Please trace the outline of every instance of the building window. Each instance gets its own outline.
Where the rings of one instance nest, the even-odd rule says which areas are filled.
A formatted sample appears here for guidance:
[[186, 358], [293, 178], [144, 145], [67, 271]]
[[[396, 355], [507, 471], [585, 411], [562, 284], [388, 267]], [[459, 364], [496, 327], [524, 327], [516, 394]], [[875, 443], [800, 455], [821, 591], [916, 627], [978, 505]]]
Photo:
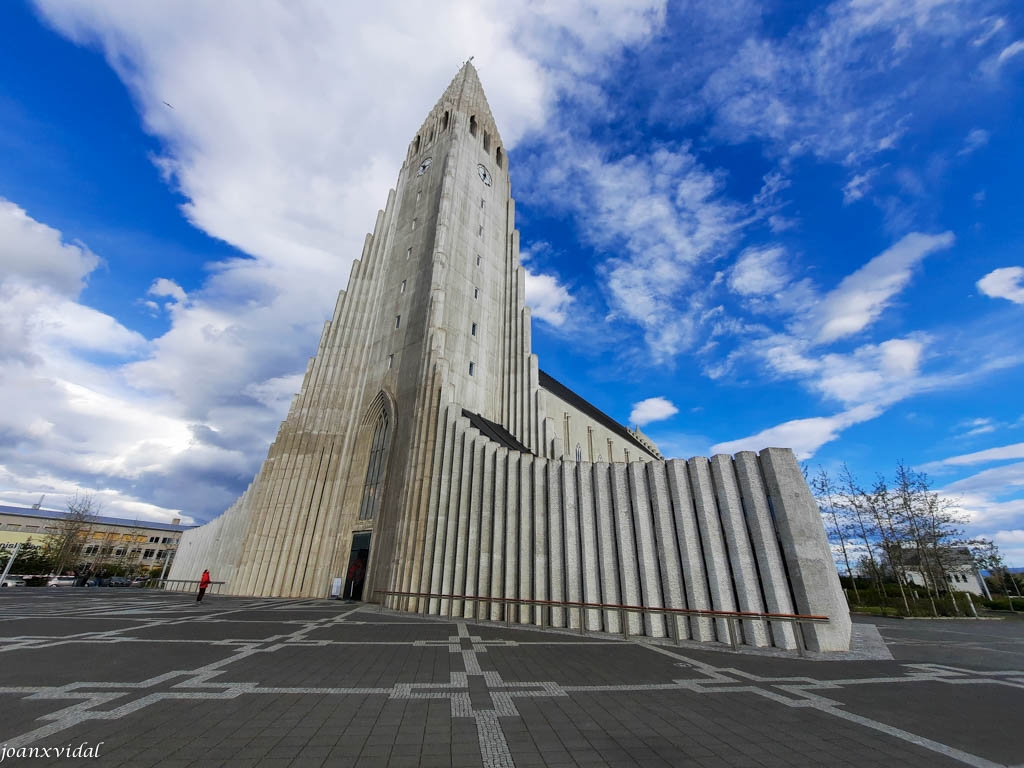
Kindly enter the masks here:
[[387, 360], [387, 368], [390, 369], [393, 367], [393, 359], [394, 355], [393, 354], [389, 354]]
[[414, 142], [414, 148], [413, 150], [414, 154], [419, 153], [421, 140], [419, 135], [416, 135]]
[[389, 423], [387, 412], [383, 410], [377, 420], [371, 444], [363, 496], [360, 508], [359, 520], [373, 520], [378, 511], [383, 488], [382, 483], [389, 444]]
[[400, 285], [400, 293], [404, 294], [404, 293], [406, 289], [406, 280], [403, 280]]
[[395, 326], [396, 329], [400, 328], [401, 317], [400, 315], [396, 315]]
[[482, 237], [484, 229], [483, 225], [480, 225], [478, 229], [478, 237]]
[[485, 199], [482, 198], [481, 201], [480, 205], [481, 209], [485, 208]]
[[449, 124], [449, 112], [445, 111], [443, 118], [442, 127], [442, 131], [447, 131]]
[[419, 219], [413, 218], [411, 226], [411, 230], [415, 230]]
[[583, 459], [582, 448], [580, 444], [577, 444], [575, 449], [576, 461], [580, 463]]
[[499, 168], [502, 167], [503, 161], [503, 155], [501, 147], [498, 147], [496, 151], [496, 163]]
[[476, 266], [480, 266], [482, 262], [482, 258], [479, 254], [476, 257]]
[[474, 288], [474, 293], [473, 295], [474, 299], [477, 299], [479, 295], [479, 290], [478, 288]]
[[477, 325], [476, 323], [472, 323], [471, 328], [471, 335], [476, 337], [477, 333]]
[[408, 261], [411, 257], [412, 252], [412, 248], [411, 247], [407, 249], [407, 259]]
[[151, 543], [159, 543], [159, 537], [154, 536], [150, 536], [148, 542]]
[[483, 135], [483, 148], [485, 152], [490, 152], [490, 136], [488, 132], [484, 130]]
[[471, 361], [469, 364], [469, 375], [474, 377], [475, 373], [475, 363]]
[[477, 134], [477, 121], [475, 115], [470, 117], [469, 129], [470, 127], [470, 134], [475, 137]]
[[152, 559], [156, 551], [152, 549], [146, 549], [143, 554], [143, 559]]

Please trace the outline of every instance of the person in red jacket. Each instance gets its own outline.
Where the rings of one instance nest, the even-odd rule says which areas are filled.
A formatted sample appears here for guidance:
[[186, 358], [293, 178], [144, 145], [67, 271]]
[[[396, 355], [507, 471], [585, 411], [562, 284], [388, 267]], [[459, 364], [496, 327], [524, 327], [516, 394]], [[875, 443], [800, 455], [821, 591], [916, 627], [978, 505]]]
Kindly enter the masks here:
[[208, 570], [204, 570], [200, 579], [197, 597], [197, 602], [201, 602], [205, 593], [211, 582], [210, 574]]

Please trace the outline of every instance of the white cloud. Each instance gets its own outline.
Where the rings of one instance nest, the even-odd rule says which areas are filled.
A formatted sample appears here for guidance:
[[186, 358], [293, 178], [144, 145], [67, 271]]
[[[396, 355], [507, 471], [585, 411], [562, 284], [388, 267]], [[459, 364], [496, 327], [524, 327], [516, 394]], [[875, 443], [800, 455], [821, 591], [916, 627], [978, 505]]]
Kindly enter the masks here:
[[574, 300], [564, 286], [560, 284], [555, 276], [544, 274], [535, 274], [525, 268], [525, 299], [532, 311], [532, 316], [555, 326], [562, 326], [566, 320], [566, 313]]
[[977, 287], [983, 294], [995, 298], [1002, 298], [1018, 304], [1024, 304], [1024, 268], [1015, 266], [995, 269], [977, 281]]
[[14, 277], [20, 282], [46, 287], [63, 296], [76, 297], [84, 287], [87, 276], [100, 264], [99, 258], [82, 245], [63, 242], [59, 232], [33, 219], [18, 205], [0, 197], [0, 284]]
[[[655, 362], [667, 362], [693, 343], [694, 314], [702, 310], [695, 298], [694, 274], [697, 267], [722, 255], [748, 221], [744, 207], [727, 199], [722, 190], [724, 178], [699, 163], [689, 146], [656, 148], [651, 152], [610, 159], [595, 143], [566, 135], [540, 148], [541, 154], [527, 169], [526, 187], [536, 196], [536, 202], [568, 208], [579, 222], [580, 235], [602, 252], [613, 253], [599, 268], [611, 314], [640, 326]], [[689, 302], [690, 312], [680, 312], [684, 297]]]
[[869, 190], [870, 184], [877, 172], [873, 169], [863, 173], [857, 174], [852, 177], [843, 188], [844, 204], [849, 204], [857, 201], [863, 198]]
[[749, 248], [742, 253], [732, 268], [728, 283], [732, 290], [744, 296], [756, 296], [775, 293], [787, 285], [791, 280], [784, 262], [785, 251], [777, 245], [758, 248]]
[[963, 156], [969, 155], [987, 144], [990, 137], [990, 133], [984, 129], [975, 128], [968, 133], [965, 139], [963, 148], [957, 154]]
[[859, 332], [875, 320], [889, 304], [890, 300], [909, 283], [915, 267], [930, 253], [953, 246], [954, 238], [951, 231], [936, 235], [911, 233], [847, 277], [823, 299], [812, 315], [818, 326], [817, 342], [827, 343]]
[[1024, 40], [1017, 40], [1002, 50], [998, 56], [997, 61], [999, 65], [1003, 65], [1008, 60], [1024, 52]]
[[[496, 0], [406, 4], [400, 12], [384, 4], [352, 10], [332, 5], [314, 8], [284, 2], [207, 4], [193, 0], [167, 5], [38, 0], [39, 16], [73, 41], [99, 49], [129, 90], [144, 127], [160, 146], [154, 161], [170, 186], [187, 199], [182, 212], [199, 229], [242, 250], [246, 256], [209, 264], [206, 281], [186, 293], [172, 273], [154, 280], [139, 306], [154, 314], [167, 308], [171, 330], [150, 342], [100, 312], [51, 300], [52, 314], [45, 314], [44, 290], [74, 299], [99, 260], [83, 246], [62, 243], [60, 235], [7, 203], [0, 206], [0, 278], [12, 275], [20, 287], [0, 309], [0, 354], [16, 355], [20, 369], [4, 368], [0, 400], [25, 406], [23, 413], [0, 415], [0, 464], [10, 476], [8, 487], [110, 488], [125, 502], [143, 497], [164, 509], [185, 508], [201, 519], [224, 509], [257, 469], [351, 266], [405, 156], [405, 146], [465, 57], [473, 52], [506, 149], [546, 124], [556, 100], [602, 75], [625, 48], [651, 38], [665, 21], [665, 2], [502, 4]], [[573, 299], [553, 275], [531, 273], [527, 281], [537, 317], [557, 325]], [[87, 360], [89, 350], [120, 356], [106, 369]], [[11, 250], [12, 233], [35, 243], [31, 252]], [[136, 432], [152, 426], [149, 441]]]
[[737, 49], [729, 51], [724, 63], [708, 78], [701, 94], [722, 136], [738, 143], [755, 137], [767, 143], [779, 156], [790, 157], [808, 154], [854, 166], [896, 146], [913, 114], [913, 95], [930, 93], [932, 83], [941, 82], [946, 90], [975, 88], [961, 58], [949, 56], [949, 48], [977, 37], [980, 29], [991, 29], [992, 19], [978, 19], [977, 7], [952, 0], [836, 0], [809, 14], [806, 23], [780, 38], [767, 38], [761, 30], [751, 30]]
[[642, 426], [653, 422], [665, 420], [678, 413], [678, 408], [670, 401], [663, 397], [653, 397], [638, 402], [633, 405], [629, 418], [629, 422]]
[[184, 303], [187, 299], [187, 295], [183, 288], [174, 281], [167, 278], [158, 278], [152, 284], [148, 290], [147, 295], [158, 297], [168, 297], [179, 303]]
[[837, 439], [843, 431], [851, 426], [874, 418], [881, 414], [881, 410], [873, 406], [863, 405], [829, 417], [816, 417], [792, 420], [777, 425], [750, 436], [713, 445], [711, 449], [712, 453], [723, 453], [734, 454], [739, 451], [747, 450], [758, 451], [767, 447], [787, 447], [792, 449], [800, 461], [811, 458], [822, 445]]
[[[1024, 443], [1018, 443], [1010, 445], [1001, 446], [971, 453], [954, 456], [924, 465], [923, 468], [927, 470], [935, 470], [943, 467], [954, 466], [966, 466], [997, 461], [1024, 459]], [[1020, 465], [1024, 469], [1024, 464]]]

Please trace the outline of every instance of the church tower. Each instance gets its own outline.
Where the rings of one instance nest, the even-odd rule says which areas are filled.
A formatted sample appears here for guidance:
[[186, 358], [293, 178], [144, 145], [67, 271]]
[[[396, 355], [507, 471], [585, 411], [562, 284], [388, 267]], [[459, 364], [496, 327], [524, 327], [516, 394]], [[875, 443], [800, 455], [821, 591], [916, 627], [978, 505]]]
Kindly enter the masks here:
[[[820, 517], [791, 450], [783, 449], [667, 461], [639, 430], [629, 430], [541, 370], [533, 353], [506, 153], [474, 66], [465, 63], [411, 140], [399, 176], [324, 329], [318, 347], [264, 464], [246, 492], [221, 517], [184, 535], [169, 578], [192, 579], [207, 567], [230, 595], [383, 599], [405, 610], [616, 632], [730, 642], [726, 620], [633, 612], [622, 626], [619, 611], [516, 605], [517, 600], [730, 611], [826, 614], [832, 623], [807, 628], [807, 644], [814, 650], [841, 650], [849, 646], [850, 621]], [[741, 623], [742, 643], [796, 648], [792, 625], [747, 619]], [[450, 597], [487, 597], [487, 604]]]

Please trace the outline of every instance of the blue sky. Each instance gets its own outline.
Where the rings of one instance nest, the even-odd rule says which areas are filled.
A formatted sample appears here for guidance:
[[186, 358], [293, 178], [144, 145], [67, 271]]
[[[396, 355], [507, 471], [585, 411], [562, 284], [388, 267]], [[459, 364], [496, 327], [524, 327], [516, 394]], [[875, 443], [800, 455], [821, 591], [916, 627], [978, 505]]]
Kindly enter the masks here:
[[844, 0], [830, 3], [744, 2], [379, 3], [359, 18], [324, 4], [58, 2], [4, 3], [0, 21], [0, 501], [58, 506], [76, 489], [95, 493], [107, 513], [156, 519], [215, 517], [245, 488], [261, 462], [379, 206], [394, 183], [408, 142], [465, 57], [473, 55], [509, 155], [540, 366], [624, 423], [638, 424], [672, 457], [788, 445], [813, 468], [848, 465], [867, 482], [902, 460], [924, 471], [971, 516], [971, 532], [993, 537], [1012, 563], [1024, 563], [1024, 225], [1018, 188], [1024, 173], [1024, 14], [1017, 3], [982, 0]]

